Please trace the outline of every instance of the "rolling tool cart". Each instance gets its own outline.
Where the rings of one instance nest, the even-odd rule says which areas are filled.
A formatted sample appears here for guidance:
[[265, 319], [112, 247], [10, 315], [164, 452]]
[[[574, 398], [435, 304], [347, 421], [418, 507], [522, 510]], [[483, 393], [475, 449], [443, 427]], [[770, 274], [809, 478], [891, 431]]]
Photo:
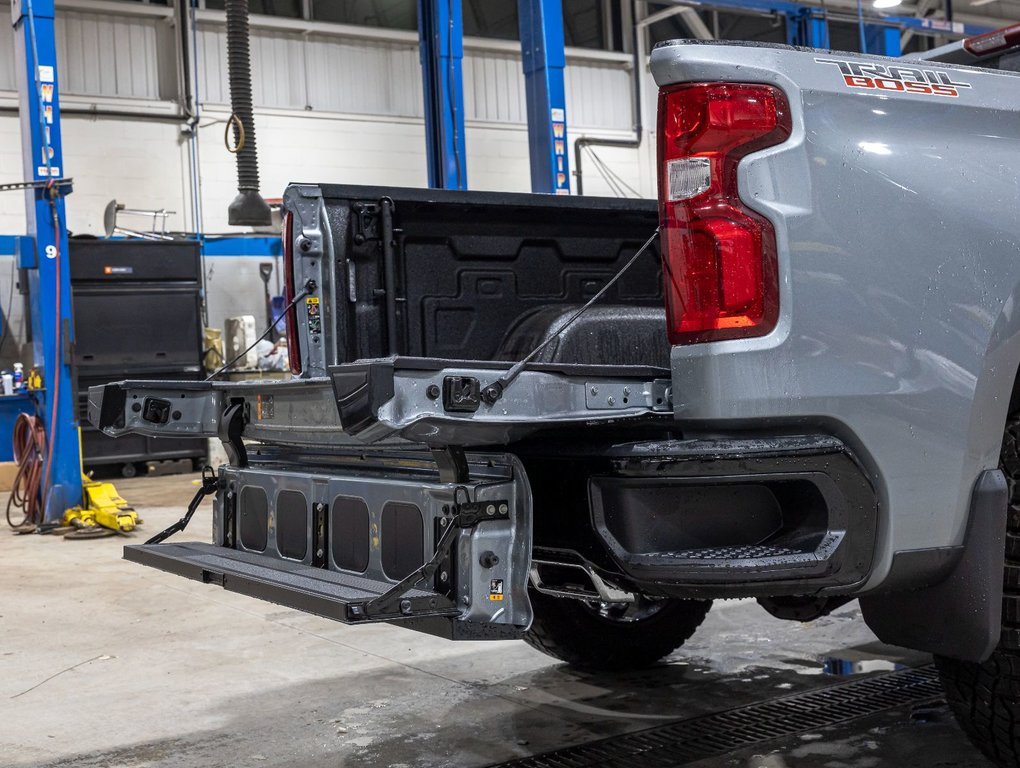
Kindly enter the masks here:
[[190, 459], [197, 468], [206, 459], [207, 447], [204, 439], [170, 440], [134, 435], [122, 440], [111, 439], [88, 424], [86, 412], [89, 386], [124, 379], [194, 380], [202, 378], [201, 263], [198, 242], [188, 240], [154, 241], [87, 239], [70, 240], [70, 265], [75, 327], [74, 364], [80, 408], [83, 461], [86, 469], [103, 465], [120, 465], [124, 477], [134, 476], [142, 464], [152, 461]]

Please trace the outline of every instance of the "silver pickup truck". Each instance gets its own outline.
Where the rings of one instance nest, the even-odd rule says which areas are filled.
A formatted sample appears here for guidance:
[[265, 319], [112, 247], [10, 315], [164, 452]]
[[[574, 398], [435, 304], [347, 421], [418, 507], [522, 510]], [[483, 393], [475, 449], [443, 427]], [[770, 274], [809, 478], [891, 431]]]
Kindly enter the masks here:
[[295, 184], [285, 194], [290, 353], [296, 378], [281, 382], [117, 382], [90, 391], [89, 418], [107, 433], [220, 438], [230, 458], [196, 495], [214, 495], [213, 543], [157, 542], [125, 547], [128, 559], [350, 624], [388, 622], [454, 639], [520, 639], [575, 665], [616, 668], [654, 663], [694, 633], [716, 597], [754, 597], [773, 616], [806, 622], [858, 597], [869, 626], [885, 641], [935, 653], [951, 703], [968, 733], [1000, 765], [1017, 765], [1020, 700], [1020, 404], [1020, 84], [1011, 37], [948, 46], [923, 59], [891, 59], [777, 46], [676, 41], [657, 46], [659, 202]]

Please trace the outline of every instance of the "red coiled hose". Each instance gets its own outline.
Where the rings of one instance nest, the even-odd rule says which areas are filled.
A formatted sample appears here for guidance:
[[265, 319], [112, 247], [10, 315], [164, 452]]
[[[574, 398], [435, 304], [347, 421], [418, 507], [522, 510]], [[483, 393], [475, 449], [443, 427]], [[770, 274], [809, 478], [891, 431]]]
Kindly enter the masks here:
[[[47, 454], [47, 443], [45, 427], [39, 418], [26, 414], [20, 414], [16, 420], [13, 432], [13, 450], [18, 469], [6, 509], [6, 520], [11, 527], [17, 529], [29, 526], [39, 526], [43, 521], [43, 512], [41, 494], [41, 482], [44, 464], [44, 458]], [[11, 515], [16, 510], [21, 510], [22, 520], [16, 524]]]

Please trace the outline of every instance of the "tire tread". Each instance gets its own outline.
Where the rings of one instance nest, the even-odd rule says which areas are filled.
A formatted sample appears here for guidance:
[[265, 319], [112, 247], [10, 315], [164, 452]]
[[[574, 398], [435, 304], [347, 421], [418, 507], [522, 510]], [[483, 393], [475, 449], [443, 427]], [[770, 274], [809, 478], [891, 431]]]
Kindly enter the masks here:
[[600, 618], [586, 609], [580, 601], [548, 596], [532, 590], [530, 594], [534, 611], [534, 621], [524, 637], [526, 643], [537, 650], [579, 668], [618, 671], [646, 667], [667, 656], [686, 642], [703, 622], [711, 606], [711, 601], [689, 600], [669, 600], [661, 611], [646, 619], [629, 624], [613, 622]]

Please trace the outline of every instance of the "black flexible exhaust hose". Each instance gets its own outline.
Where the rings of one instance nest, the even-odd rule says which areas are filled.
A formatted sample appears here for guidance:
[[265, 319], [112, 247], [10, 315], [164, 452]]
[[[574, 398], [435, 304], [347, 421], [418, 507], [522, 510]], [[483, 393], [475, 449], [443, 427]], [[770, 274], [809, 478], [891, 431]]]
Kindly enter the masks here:
[[228, 224], [240, 226], [267, 226], [271, 224], [271, 213], [268, 205], [259, 194], [259, 180], [252, 94], [249, 29], [249, 0], [226, 0], [228, 75], [232, 110], [240, 124], [233, 127], [235, 146], [241, 147], [236, 153], [238, 180], [238, 195], [228, 208]]

